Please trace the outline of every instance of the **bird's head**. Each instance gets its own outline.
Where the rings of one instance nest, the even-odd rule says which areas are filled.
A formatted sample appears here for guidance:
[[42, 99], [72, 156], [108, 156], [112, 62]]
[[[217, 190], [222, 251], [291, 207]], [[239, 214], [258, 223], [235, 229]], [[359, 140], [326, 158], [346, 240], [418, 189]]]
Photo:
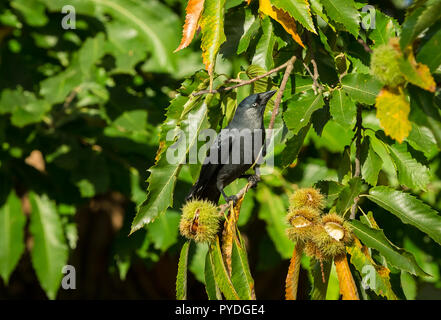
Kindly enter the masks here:
[[261, 93], [253, 94], [244, 99], [239, 105], [238, 108], [243, 110], [250, 109], [250, 108], [255, 109], [259, 111], [263, 114], [263, 113], [268, 102], [271, 98], [276, 92], [276, 90], [271, 90], [273, 91], [269, 91]]

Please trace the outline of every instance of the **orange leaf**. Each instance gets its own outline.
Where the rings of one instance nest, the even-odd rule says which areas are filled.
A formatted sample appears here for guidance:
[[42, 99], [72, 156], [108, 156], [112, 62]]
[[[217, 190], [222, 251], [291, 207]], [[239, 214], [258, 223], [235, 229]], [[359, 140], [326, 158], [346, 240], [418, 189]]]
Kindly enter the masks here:
[[277, 8], [271, 5], [270, 0], [259, 0], [259, 10], [263, 13], [269, 16], [281, 24], [286, 31], [291, 35], [296, 42], [304, 48], [305, 47], [301, 39], [297, 33], [295, 21], [287, 12]]
[[343, 296], [343, 300], [359, 300], [358, 292], [347, 261], [346, 254], [335, 256], [334, 261], [339, 282], [340, 292]]
[[186, 16], [185, 23], [183, 27], [183, 34], [181, 42], [177, 49], [173, 52], [176, 52], [188, 46], [191, 42], [197, 29], [198, 22], [202, 11], [204, 6], [204, 0], [189, 0], [186, 10]]
[[296, 300], [298, 286], [298, 282], [300, 267], [301, 256], [302, 256], [304, 246], [298, 241], [294, 249], [287, 275], [286, 279], [285, 294], [286, 300]]

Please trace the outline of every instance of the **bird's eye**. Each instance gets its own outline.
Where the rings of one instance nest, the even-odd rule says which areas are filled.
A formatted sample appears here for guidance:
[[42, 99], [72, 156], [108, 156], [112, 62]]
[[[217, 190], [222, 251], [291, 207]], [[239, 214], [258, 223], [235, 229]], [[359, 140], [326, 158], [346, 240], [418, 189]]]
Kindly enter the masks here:
[[256, 103], [254, 103], [253, 102], [252, 107], [257, 107], [258, 104]]

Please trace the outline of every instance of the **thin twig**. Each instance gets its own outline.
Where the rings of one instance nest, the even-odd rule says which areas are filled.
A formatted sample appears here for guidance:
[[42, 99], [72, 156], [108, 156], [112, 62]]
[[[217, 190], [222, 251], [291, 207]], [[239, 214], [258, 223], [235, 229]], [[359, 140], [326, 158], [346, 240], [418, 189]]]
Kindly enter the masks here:
[[363, 39], [360, 38], [356, 40], [363, 46], [363, 47], [366, 52], [370, 53], [374, 52], [373, 51]]
[[[193, 92], [193, 96], [197, 96], [205, 94], [212, 94], [227, 91], [233, 90], [239, 87], [251, 84], [252, 83], [268, 76], [287, 67], [288, 66], [291, 59], [289, 60], [283, 64], [267, 72], [252, 79], [248, 80], [243, 80], [241, 81], [236, 85], [228, 87], [220, 87], [219, 89], [215, 90], [204, 90], [194, 93]], [[238, 82], [234, 78], [232, 82]], [[231, 80], [227, 80], [226, 83], [231, 82]]]
[[[356, 134], [356, 141], [355, 139], [356, 144], [355, 146], [356, 148], [354, 177], [360, 177], [361, 175], [361, 146], [362, 132], [361, 134], [362, 128], [362, 109], [361, 105], [357, 105], [357, 116], [356, 125], [355, 130], [356, 128], [355, 136]], [[351, 212], [350, 217], [351, 220], [354, 219], [357, 211], [359, 196], [358, 196], [354, 198], [354, 203], [351, 208]]]

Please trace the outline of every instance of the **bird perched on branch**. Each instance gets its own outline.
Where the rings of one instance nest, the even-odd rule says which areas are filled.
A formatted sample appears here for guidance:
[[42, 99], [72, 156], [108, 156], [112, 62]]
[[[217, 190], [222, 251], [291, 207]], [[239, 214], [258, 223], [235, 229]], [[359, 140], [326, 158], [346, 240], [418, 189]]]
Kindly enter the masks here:
[[274, 90], [266, 92], [250, 95], [239, 104], [233, 118], [227, 127], [220, 132], [217, 136], [214, 143], [210, 146], [200, 172], [199, 178], [193, 186], [186, 199], [188, 201], [193, 199], [208, 200], [217, 204], [221, 193], [228, 204], [232, 200], [234, 204], [237, 200], [236, 195], [227, 196], [223, 189], [239, 177], [247, 177], [253, 187], [260, 180], [259, 163], [255, 164], [254, 168], [255, 174], [246, 176], [245, 172], [253, 166], [261, 153], [260, 160], [265, 154], [265, 130], [263, 120], [264, 111], [267, 103], [276, 91]]

